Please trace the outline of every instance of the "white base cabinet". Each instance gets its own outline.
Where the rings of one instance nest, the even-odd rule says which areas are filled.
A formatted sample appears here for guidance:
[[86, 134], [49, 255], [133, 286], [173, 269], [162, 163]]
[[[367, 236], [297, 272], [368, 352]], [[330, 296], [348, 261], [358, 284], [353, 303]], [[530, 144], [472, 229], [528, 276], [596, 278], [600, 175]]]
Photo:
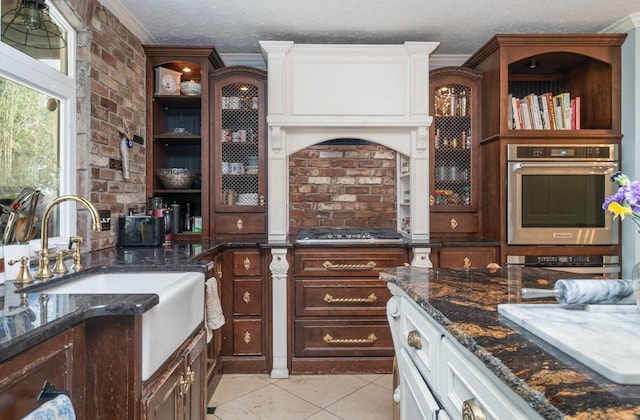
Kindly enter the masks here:
[[400, 405], [400, 416], [401, 420], [436, 419], [466, 420], [471, 419], [503, 420], [516, 419], [541, 419], [542, 417], [519, 396], [491, 372], [480, 360], [464, 347], [399, 288], [389, 282], [388, 286], [394, 296], [387, 303], [387, 315], [392, 333], [399, 372], [399, 384], [394, 391], [394, 401]]

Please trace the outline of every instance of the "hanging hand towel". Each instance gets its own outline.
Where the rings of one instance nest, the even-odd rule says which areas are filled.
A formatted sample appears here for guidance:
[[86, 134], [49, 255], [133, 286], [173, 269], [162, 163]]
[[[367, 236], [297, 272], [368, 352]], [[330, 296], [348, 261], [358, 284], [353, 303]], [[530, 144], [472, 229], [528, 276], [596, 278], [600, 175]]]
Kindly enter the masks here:
[[205, 325], [207, 332], [207, 342], [209, 342], [213, 336], [213, 331], [224, 325], [225, 321], [218, 293], [218, 287], [216, 277], [212, 277], [205, 282]]
[[58, 395], [57, 397], [43, 404], [37, 409], [28, 414], [23, 420], [75, 420], [76, 418], [72, 403], [69, 397], [65, 395]]

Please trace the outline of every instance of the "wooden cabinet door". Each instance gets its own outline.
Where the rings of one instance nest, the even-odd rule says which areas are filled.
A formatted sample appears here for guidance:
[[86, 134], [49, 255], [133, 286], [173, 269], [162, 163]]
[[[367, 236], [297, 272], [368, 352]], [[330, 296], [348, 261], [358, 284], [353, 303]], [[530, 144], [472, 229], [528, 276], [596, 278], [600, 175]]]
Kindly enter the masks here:
[[173, 420], [183, 418], [184, 408], [184, 399], [180, 392], [184, 371], [184, 361], [180, 360], [172, 365], [172, 366], [166, 373], [162, 375], [162, 379], [157, 386], [147, 397], [143, 399], [143, 419], [156, 420]]
[[[22, 418], [41, 405], [36, 401], [39, 394], [47, 380], [59, 390], [68, 390], [78, 418], [84, 417], [82, 388], [84, 387], [74, 383], [74, 336], [77, 332], [81, 333], [81, 327], [76, 327], [68, 330], [48, 340], [43, 343], [0, 364], [0, 418], [7, 419]], [[81, 379], [81, 375], [76, 375]]]
[[452, 247], [439, 250], [438, 255], [439, 267], [446, 268], [484, 268], [490, 263], [496, 263], [498, 258], [496, 247]]

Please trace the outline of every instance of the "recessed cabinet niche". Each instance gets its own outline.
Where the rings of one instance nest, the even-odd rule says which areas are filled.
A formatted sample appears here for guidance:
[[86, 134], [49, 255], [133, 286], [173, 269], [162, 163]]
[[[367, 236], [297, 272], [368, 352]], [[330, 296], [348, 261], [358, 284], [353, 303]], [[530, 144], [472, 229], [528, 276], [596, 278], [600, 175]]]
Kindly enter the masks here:
[[[211, 102], [209, 95], [210, 73], [224, 65], [214, 47], [167, 46], [143, 46], [147, 56], [146, 80], [147, 102], [147, 165], [146, 172], [148, 197], [160, 197], [167, 206], [180, 203], [184, 220], [188, 207], [190, 216], [202, 217], [202, 231], [194, 231], [189, 223], [184, 222], [176, 238], [207, 235], [210, 224], [208, 208], [211, 172], [210, 167], [210, 136], [209, 109]], [[185, 168], [193, 170], [197, 174], [193, 183], [184, 189], [163, 185], [156, 172], [159, 168]], [[192, 89], [201, 86], [200, 92]], [[179, 84], [187, 83], [186, 87]]]

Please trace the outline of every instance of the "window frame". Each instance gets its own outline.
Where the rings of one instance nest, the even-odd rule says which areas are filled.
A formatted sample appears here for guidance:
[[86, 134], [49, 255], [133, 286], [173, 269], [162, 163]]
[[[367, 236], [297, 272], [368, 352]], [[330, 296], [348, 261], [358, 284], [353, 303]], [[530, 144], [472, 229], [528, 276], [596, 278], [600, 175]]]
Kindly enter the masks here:
[[[57, 24], [66, 30], [67, 34], [66, 60], [67, 74], [62, 73], [54, 68], [27, 55], [0, 41], [0, 76], [52, 97], [59, 101], [60, 119], [58, 151], [60, 174], [60, 195], [77, 193], [76, 173], [77, 169], [77, 148], [76, 105], [77, 91], [75, 78], [76, 74], [76, 32], [50, 3], [50, 15]], [[59, 236], [49, 238], [49, 247], [76, 234], [77, 230], [77, 215], [75, 211], [75, 202], [60, 203], [59, 222]], [[30, 251], [35, 252], [40, 250], [41, 239], [30, 240]]]

